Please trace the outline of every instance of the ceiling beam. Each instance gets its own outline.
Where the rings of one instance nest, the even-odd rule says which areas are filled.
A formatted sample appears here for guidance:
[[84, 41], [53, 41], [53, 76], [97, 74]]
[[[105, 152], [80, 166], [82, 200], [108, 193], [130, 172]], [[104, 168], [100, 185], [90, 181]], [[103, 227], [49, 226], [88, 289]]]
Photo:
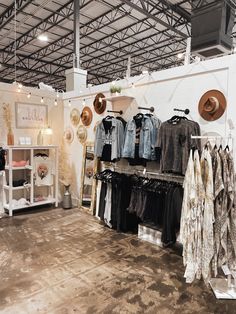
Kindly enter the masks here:
[[[14, 18], [15, 14], [15, 3], [13, 0], [13, 3], [7, 7], [5, 11], [0, 15], [0, 29], [2, 28]], [[33, 0], [17, 0], [16, 3], [16, 14], [20, 13], [20, 12], [28, 6], [32, 1]]]
[[189, 36], [175, 28], [169, 24], [163, 21], [159, 18], [152, 14], [146, 9], [146, 10], [142, 7], [139, 6], [130, 0], [119, 0], [122, 2], [126, 4], [135, 10], [153, 20], [166, 28], [171, 30], [178, 35], [184, 38], [186, 38]]

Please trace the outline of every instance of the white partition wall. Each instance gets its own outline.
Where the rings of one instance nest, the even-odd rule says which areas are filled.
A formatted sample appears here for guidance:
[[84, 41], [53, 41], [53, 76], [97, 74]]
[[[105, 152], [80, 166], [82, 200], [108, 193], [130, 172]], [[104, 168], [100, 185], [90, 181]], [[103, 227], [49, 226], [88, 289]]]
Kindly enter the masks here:
[[[136, 77], [131, 78], [127, 80], [116, 81], [116, 84], [123, 87], [122, 94], [136, 98], [131, 102], [107, 102], [107, 109], [112, 108], [124, 111], [123, 118], [128, 120], [139, 111], [137, 106], [154, 106], [156, 115], [163, 121], [168, 120], [174, 113], [173, 108], [190, 109], [190, 118], [198, 122], [201, 127], [202, 134], [214, 134], [224, 136], [229, 134], [229, 129], [227, 121], [230, 118], [236, 124], [236, 89], [235, 85], [236, 79], [236, 55], [233, 55], [219, 58], [161, 71]], [[78, 108], [81, 112], [84, 105], [90, 106], [93, 111], [93, 120], [91, 125], [87, 128], [89, 141], [94, 141], [94, 127], [97, 122], [107, 115], [106, 111], [101, 115], [96, 114], [93, 109], [93, 100], [97, 92], [102, 92], [108, 97], [110, 96], [109, 89], [111, 83], [98, 86], [90, 87], [82, 94], [77, 91], [66, 93], [64, 99], [64, 123], [65, 127], [71, 125], [69, 116], [71, 108]], [[208, 122], [202, 119], [198, 112], [198, 103], [201, 97], [206, 91], [211, 89], [217, 89], [223, 92], [227, 99], [228, 103], [226, 113], [218, 120], [214, 122]], [[82, 158], [82, 146], [75, 136], [73, 143], [69, 145], [70, 154], [75, 173], [75, 177], [73, 189], [74, 195], [78, 195], [80, 188], [80, 177]], [[234, 129], [231, 134], [236, 137], [236, 129]], [[68, 106], [70, 98], [71, 107]]]

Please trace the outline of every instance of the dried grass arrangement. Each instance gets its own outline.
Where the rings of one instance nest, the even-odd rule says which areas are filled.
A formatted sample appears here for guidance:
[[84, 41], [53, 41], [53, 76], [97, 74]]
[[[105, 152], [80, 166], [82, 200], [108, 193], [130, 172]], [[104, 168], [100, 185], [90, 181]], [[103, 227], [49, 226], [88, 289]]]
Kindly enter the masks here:
[[8, 130], [9, 133], [12, 129], [12, 115], [11, 108], [9, 104], [5, 104], [4, 102], [3, 107], [3, 118], [5, 123]]
[[67, 151], [64, 139], [63, 139], [60, 146], [59, 165], [59, 181], [65, 186], [70, 186], [72, 182], [72, 169], [69, 158], [69, 155]]

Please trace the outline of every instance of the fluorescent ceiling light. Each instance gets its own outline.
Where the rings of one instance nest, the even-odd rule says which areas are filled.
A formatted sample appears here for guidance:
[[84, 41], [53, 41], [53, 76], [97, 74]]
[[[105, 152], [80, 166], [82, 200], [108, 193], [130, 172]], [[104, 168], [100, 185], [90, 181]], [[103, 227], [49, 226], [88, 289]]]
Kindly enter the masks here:
[[48, 37], [46, 35], [42, 34], [38, 36], [38, 38], [39, 40], [44, 42], [48, 42]]

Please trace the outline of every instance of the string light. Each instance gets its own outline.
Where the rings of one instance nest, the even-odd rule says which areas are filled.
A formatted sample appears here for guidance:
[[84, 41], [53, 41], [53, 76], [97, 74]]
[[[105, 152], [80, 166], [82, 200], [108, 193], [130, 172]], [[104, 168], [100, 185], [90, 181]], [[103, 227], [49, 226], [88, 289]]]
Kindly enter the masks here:
[[27, 95], [28, 100], [31, 96], [31, 92], [30, 91]]
[[85, 106], [86, 104], [85, 99], [83, 99], [82, 105]]
[[41, 99], [41, 103], [44, 103], [44, 98], [42, 97]]
[[59, 98], [59, 91], [57, 89], [57, 93], [56, 97]]
[[69, 100], [68, 105], [68, 107], [71, 107], [71, 100]]
[[135, 87], [135, 84], [133, 82], [131, 86], [134, 90]]
[[58, 104], [57, 99], [55, 99], [54, 104], [56, 107]]

